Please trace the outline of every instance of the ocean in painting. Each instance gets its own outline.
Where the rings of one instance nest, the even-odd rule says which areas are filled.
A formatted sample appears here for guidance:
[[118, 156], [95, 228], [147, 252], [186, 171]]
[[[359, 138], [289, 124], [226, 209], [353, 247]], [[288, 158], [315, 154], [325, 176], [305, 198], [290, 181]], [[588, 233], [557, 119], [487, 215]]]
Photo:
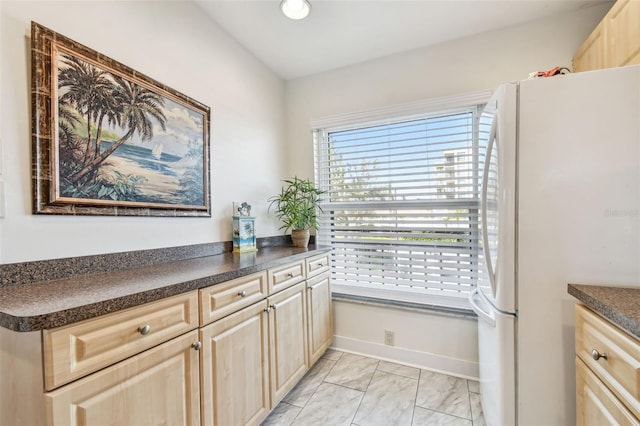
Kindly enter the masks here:
[[[101, 173], [108, 175], [116, 175], [115, 171], [127, 176], [132, 176], [140, 179], [136, 183], [136, 194], [128, 200], [137, 202], [199, 205], [203, 204], [201, 172], [202, 163], [191, 157], [182, 157], [166, 152], [159, 152], [163, 146], [152, 142], [149, 147], [131, 144], [124, 144], [117, 148], [101, 168]], [[183, 181], [189, 174], [199, 173], [200, 180], [196, 179], [194, 183], [198, 184], [197, 190], [192, 192], [192, 198], [185, 201]], [[103, 151], [109, 148], [113, 142], [102, 141], [101, 150]]]
[[[153, 151], [160, 145], [147, 147], [130, 144], [124, 144], [114, 151], [112, 155], [133, 161], [143, 168], [169, 176], [177, 176], [176, 172], [172, 170], [171, 163], [176, 163], [182, 158], [162, 151], [157, 158]], [[101, 151], [108, 149], [114, 142], [104, 141], [101, 144]]]

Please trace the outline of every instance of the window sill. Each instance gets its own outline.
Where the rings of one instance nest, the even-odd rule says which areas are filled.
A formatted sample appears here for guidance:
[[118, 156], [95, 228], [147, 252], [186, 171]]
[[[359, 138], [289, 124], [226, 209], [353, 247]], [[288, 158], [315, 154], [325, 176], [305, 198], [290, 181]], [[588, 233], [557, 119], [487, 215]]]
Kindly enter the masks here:
[[348, 294], [336, 292], [332, 292], [332, 300], [336, 301], [367, 305], [390, 308], [423, 313], [432, 313], [449, 316], [473, 319], [477, 319], [477, 316], [473, 310], [459, 307], [451, 307], [435, 305], [424, 303], [420, 303], [392, 300], [360, 295]]

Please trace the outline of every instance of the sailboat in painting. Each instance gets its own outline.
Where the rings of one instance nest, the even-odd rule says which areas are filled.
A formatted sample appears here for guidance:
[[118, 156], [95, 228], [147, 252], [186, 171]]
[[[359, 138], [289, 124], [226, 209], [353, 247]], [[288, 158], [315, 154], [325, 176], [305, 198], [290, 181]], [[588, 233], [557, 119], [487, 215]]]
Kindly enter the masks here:
[[161, 158], [163, 149], [163, 144], [158, 144], [153, 147], [152, 152], [153, 157], [159, 160]]

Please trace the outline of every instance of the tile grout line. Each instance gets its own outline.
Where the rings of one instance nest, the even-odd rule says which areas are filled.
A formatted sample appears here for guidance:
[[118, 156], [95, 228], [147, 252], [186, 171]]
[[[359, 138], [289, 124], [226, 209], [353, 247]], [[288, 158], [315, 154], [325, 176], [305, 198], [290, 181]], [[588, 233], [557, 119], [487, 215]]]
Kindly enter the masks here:
[[413, 406], [411, 421], [410, 425], [413, 426], [415, 417], [415, 412], [417, 405], [417, 399], [420, 387], [420, 383], [422, 378], [422, 369], [419, 370], [418, 379], [418, 383], [416, 389], [415, 397]]
[[471, 404], [470, 392], [469, 385], [469, 380], [467, 379], [466, 381], [467, 397], [469, 404], [469, 409], [471, 424], [471, 426], [473, 426], [474, 422], [474, 415], [473, 410]]
[[376, 372], [380, 362], [381, 361], [377, 360], [376, 366], [373, 371], [371, 377], [368, 382], [364, 391], [362, 391], [362, 396], [358, 405], [354, 413], [350, 423], [353, 423], [361, 406], [367, 391]]
[[473, 422], [471, 421], [473, 420], [468, 418], [457, 416], [459, 415], [452, 414], [447, 412], [434, 409], [416, 405], [416, 407], [418, 407], [424, 410], [426, 410], [445, 415], [449, 417], [455, 417], [453, 418], [469, 421]]
[[[419, 380], [420, 376], [421, 369], [416, 367], [407, 366], [405, 367], [412, 368], [418, 370], [418, 377], [412, 377], [408, 375], [392, 372], [381, 370], [379, 368], [380, 363], [384, 361], [380, 360], [379, 361], [378, 367], [376, 367], [376, 371], [378, 371], [382, 372], [386, 374], [390, 374], [401, 377], [410, 379]], [[399, 364], [396, 365], [400, 365], [404, 366], [405, 365]], [[385, 362], [392, 363], [388, 361], [387, 361]]]
[[[328, 371], [319, 384], [314, 390], [310, 396], [305, 402], [302, 407], [297, 407], [301, 409], [299, 411], [289, 424], [289, 426], [293, 425], [302, 412], [309, 402], [317, 392], [320, 386], [324, 383], [330, 383], [325, 381], [326, 377], [330, 374], [333, 369], [337, 364], [338, 360], [341, 358], [341, 354]], [[333, 361], [333, 360], [326, 358], [326, 360]], [[296, 405], [290, 404], [288, 404], [294, 406]], [[290, 392], [293, 390], [292, 388]], [[284, 396], [283, 399], [284, 401]]]

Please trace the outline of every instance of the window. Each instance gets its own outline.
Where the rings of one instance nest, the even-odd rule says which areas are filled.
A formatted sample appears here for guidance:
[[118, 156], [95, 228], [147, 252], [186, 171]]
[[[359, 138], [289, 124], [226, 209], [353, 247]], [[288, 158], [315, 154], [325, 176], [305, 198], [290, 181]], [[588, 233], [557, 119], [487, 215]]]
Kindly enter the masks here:
[[332, 246], [332, 284], [334, 292], [453, 307], [468, 307], [467, 296], [477, 278], [479, 247], [478, 219], [481, 151], [478, 141], [478, 121], [480, 109], [477, 102], [471, 106], [407, 115], [390, 119], [369, 121], [362, 120], [351, 123], [316, 127], [314, 131], [316, 178], [317, 185], [326, 191], [319, 219], [318, 243]]

